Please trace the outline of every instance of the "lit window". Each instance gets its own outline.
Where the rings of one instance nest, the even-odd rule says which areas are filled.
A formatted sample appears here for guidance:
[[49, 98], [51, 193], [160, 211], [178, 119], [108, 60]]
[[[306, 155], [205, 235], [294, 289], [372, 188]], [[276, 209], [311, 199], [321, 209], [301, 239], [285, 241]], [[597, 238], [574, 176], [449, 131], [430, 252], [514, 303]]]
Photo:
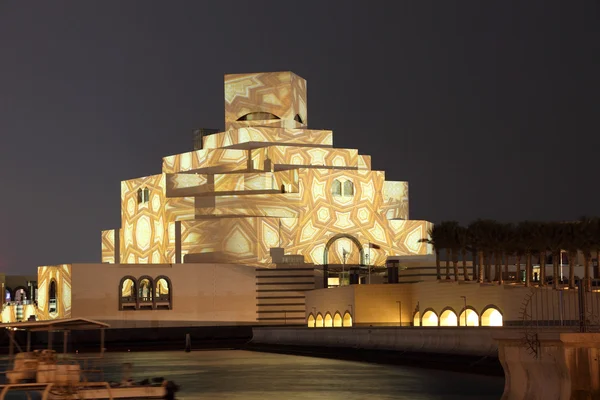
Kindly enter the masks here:
[[440, 326], [456, 326], [458, 325], [457, 316], [454, 311], [450, 310], [446, 310], [441, 314], [440, 319]]
[[481, 326], [503, 326], [503, 315], [495, 308], [491, 307], [482, 313], [481, 318]]
[[147, 203], [149, 200], [149, 189], [147, 188], [139, 188], [137, 192], [137, 198], [138, 204], [145, 203]]
[[351, 327], [352, 325], [352, 317], [350, 313], [348, 312], [347, 311], [344, 315], [343, 320], [343, 327]]
[[342, 194], [342, 185], [340, 181], [336, 179], [333, 181], [332, 188], [332, 192], [333, 196], [341, 196]]
[[343, 196], [353, 196], [354, 194], [354, 186], [352, 181], [345, 181], [343, 185]]
[[438, 326], [438, 316], [433, 311], [429, 310], [424, 313], [422, 319], [422, 326]]
[[462, 326], [475, 326], [479, 326], [479, 317], [478, 315], [475, 311], [471, 309], [466, 309], [468, 310], [464, 311], [460, 314], [459, 321], [459, 325]]

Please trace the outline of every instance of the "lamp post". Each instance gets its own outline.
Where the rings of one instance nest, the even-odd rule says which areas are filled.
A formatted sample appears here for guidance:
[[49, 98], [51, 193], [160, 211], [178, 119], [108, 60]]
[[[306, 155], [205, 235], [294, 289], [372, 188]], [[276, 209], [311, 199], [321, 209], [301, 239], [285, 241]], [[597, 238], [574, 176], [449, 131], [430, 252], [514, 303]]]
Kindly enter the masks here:
[[464, 313], [465, 327], [467, 327], [468, 326], [467, 321], [467, 301], [466, 296], [460, 296], [464, 301]]
[[398, 310], [399, 322], [399, 326], [402, 326], [401, 317], [401, 301], [396, 301], [396, 302], [398, 305]]
[[343, 250], [343, 264], [342, 275], [339, 284], [339, 286], [342, 286], [344, 276], [345, 272], [345, 268], [346, 260], [348, 254], [345, 248]]

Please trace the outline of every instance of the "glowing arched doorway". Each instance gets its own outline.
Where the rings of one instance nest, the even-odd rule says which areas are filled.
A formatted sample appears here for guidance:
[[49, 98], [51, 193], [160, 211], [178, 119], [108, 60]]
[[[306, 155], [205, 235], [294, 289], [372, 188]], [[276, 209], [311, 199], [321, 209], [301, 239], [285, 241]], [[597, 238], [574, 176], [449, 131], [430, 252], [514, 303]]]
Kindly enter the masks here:
[[503, 317], [501, 312], [497, 308], [490, 306], [484, 310], [481, 316], [481, 326], [503, 326]]
[[333, 319], [333, 326], [336, 327], [342, 327], [342, 318], [340, 313], [338, 312], [336, 312]]
[[458, 321], [456, 313], [451, 309], [446, 309], [441, 313], [439, 323], [440, 326], [458, 326]]
[[358, 239], [350, 234], [341, 233], [335, 235], [329, 239], [325, 246], [323, 256], [323, 278], [324, 288], [327, 288], [329, 286], [328, 281], [328, 269], [329, 251], [332, 244], [339, 239], [344, 238], [348, 239], [355, 244], [359, 251], [360, 259], [360, 265], [365, 265], [365, 253], [363, 247]]
[[315, 317], [311, 314], [310, 314], [307, 321], [307, 326], [310, 328], [314, 328], [315, 326]]
[[472, 310], [474, 309], [467, 308], [467, 309], [462, 311], [459, 317], [459, 325], [462, 326], [479, 326], [479, 317], [476, 311]]
[[343, 327], [351, 327], [353, 324], [353, 320], [351, 315], [349, 312], [345, 312], [343, 319]]
[[317, 316], [316, 321], [316, 325], [314, 325], [318, 328], [322, 328], [324, 326], [323, 321], [323, 316], [319, 313]]
[[428, 310], [423, 314], [421, 326], [438, 326], [438, 317], [436, 313], [432, 310]]
[[333, 327], [333, 320], [331, 315], [328, 311], [328, 313], [326, 313], [324, 321], [324, 327]]
[[413, 317], [413, 326], [420, 326], [421, 324], [420, 316], [420, 312], [416, 311]]

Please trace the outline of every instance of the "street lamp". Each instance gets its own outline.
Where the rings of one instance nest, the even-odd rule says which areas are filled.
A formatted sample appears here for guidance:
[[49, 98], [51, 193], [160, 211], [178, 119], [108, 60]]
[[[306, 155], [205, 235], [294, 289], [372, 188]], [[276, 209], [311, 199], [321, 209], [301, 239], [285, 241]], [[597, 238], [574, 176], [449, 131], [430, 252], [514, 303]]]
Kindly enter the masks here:
[[403, 325], [402, 324], [401, 321], [401, 301], [396, 301], [396, 302], [398, 305], [398, 310], [399, 322], [399, 326]]
[[345, 272], [345, 268], [346, 260], [348, 253], [344, 247], [343, 249], [343, 264], [342, 275], [339, 284], [339, 286], [342, 286], [344, 276]]
[[460, 296], [464, 301], [464, 311], [465, 327], [467, 327], [468, 326], [467, 321], [467, 301], [466, 296]]

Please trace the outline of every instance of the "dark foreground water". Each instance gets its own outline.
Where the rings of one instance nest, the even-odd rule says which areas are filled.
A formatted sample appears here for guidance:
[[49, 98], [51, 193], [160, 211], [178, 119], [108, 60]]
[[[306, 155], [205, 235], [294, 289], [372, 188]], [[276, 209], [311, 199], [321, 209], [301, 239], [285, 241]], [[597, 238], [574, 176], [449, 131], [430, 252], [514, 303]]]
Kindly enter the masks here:
[[104, 363], [106, 380], [120, 380], [122, 362], [133, 362], [133, 379], [140, 380], [145, 378], [160, 377], [174, 381], [182, 387], [177, 399], [183, 400], [204, 399], [284, 400], [307, 399], [341, 400], [388, 399], [423, 400], [438, 399], [500, 399], [504, 383], [503, 378], [385, 365], [307, 357], [234, 350], [220, 350], [216, 351], [127, 353], [106, 353]]

